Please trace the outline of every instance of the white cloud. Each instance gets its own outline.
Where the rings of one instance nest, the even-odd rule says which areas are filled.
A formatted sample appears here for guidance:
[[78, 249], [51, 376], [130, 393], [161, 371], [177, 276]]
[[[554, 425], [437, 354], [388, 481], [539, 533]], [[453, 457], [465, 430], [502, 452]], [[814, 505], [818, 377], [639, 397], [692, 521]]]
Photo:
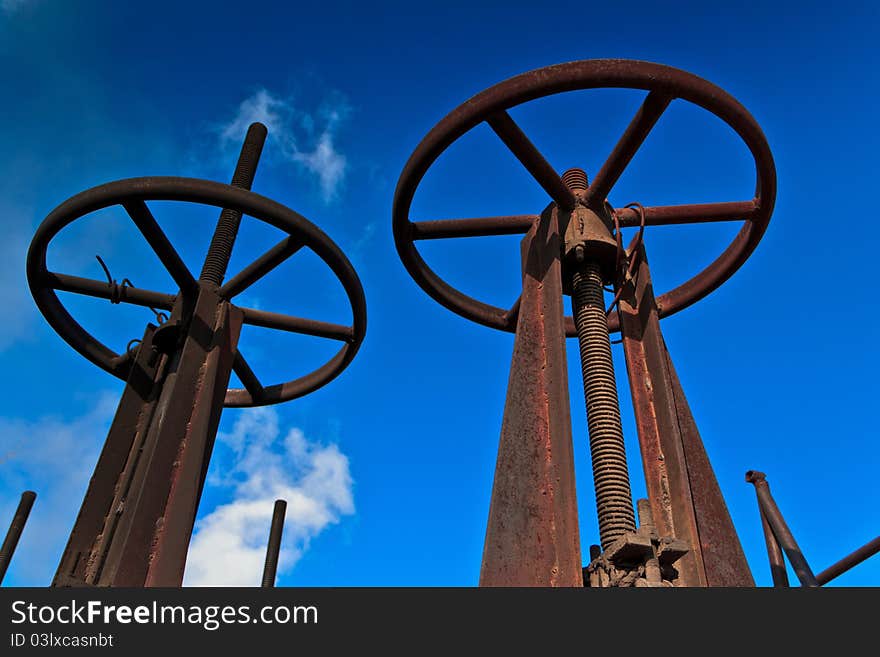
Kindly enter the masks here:
[[292, 428], [282, 437], [277, 411], [270, 408], [242, 410], [230, 433], [219, 433], [217, 442], [232, 451], [235, 463], [226, 474], [212, 477], [206, 484], [210, 487], [232, 490], [233, 501], [219, 506], [198, 522], [190, 547], [184, 584], [192, 586], [257, 586], [260, 582], [274, 501], [283, 498], [288, 504], [279, 564], [279, 574], [292, 569], [309, 545], [310, 540], [342, 516], [354, 513], [351, 476], [347, 457], [334, 444], [324, 445], [307, 440], [301, 430]]
[[338, 129], [349, 113], [349, 108], [345, 100], [337, 94], [314, 111], [305, 111], [295, 106], [292, 100], [278, 97], [265, 89], [260, 89], [242, 102], [235, 117], [219, 131], [224, 146], [240, 146], [249, 125], [256, 121], [265, 124], [272, 140], [279, 144], [282, 156], [316, 178], [324, 201], [329, 202], [337, 196], [343, 183], [347, 169], [347, 159], [336, 147], [335, 140]]
[[50, 583], [78, 511], [116, 408], [118, 393], [105, 392], [99, 395], [92, 409], [81, 416], [69, 419], [48, 416], [35, 420], [0, 417], [0, 434], [3, 446], [0, 452], [0, 470], [3, 476], [0, 492], [2, 518], [11, 518], [21, 492], [28, 489], [37, 491], [37, 498], [12, 563], [16, 577], [15, 585], [45, 586]]

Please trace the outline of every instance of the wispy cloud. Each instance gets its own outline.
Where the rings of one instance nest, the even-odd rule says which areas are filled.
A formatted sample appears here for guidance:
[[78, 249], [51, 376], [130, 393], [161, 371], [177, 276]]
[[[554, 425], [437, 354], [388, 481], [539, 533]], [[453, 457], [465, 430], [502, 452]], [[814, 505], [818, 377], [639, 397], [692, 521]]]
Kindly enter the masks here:
[[0, 435], [2, 439], [0, 466], [3, 475], [1, 491], [3, 518], [10, 518], [21, 491], [28, 489], [36, 490], [38, 497], [14, 560], [17, 585], [46, 585], [50, 582], [73, 524], [116, 407], [116, 393], [106, 392], [99, 395], [92, 408], [81, 416], [65, 419], [49, 416], [34, 420], [0, 417]]
[[348, 164], [346, 156], [340, 153], [336, 145], [336, 134], [350, 112], [348, 104], [341, 94], [334, 94], [315, 109], [307, 110], [297, 106], [292, 99], [278, 96], [265, 89], [260, 89], [242, 102], [235, 117], [220, 129], [221, 141], [225, 147], [240, 145], [248, 126], [255, 121], [265, 123], [272, 139], [278, 143], [283, 157], [317, 179], [323, 201], [329, 202], [337, 197], [343, 185]]
[[366, 223], [358, 236], [350, 244], [347, 249], [347, 253], [352, 260], [359, 259], [372, 241], [375, 235], [377, 228], [377, 223], [375, 221]]
[[3, 12], [11, 15], [30, 2], [32, 2], [35, 0], [0, 0], [0, 8]]
[[[0, 241], [0, 262], [5, 263], [0, 272], [0, 306], [9, 310], [0, 324], [0, 353], [20, 339], [27, 337], [30, 333], [32, 324], [36, 316], [35, 306], [28, 290], [25, 272], [25, 262], [28, 245], [28, 238], [18, 223], [13, 223], [6, 232], [4, 239]], [[17, 216], [14, 210], [7, 211], [4, 207], [2, 216]]]
[[288, 505], [278, 572], [290, 571], [308, 547], [309, 542], [329, 525], [338, 522], [341, 516], [354, 513], [352, 482], [347, 458], [335, 444], [324, 445], [307, 439], [301, 430], [292, 427], [282, 435], [277, 412], [269, 407], [242, 411], [231, 432], [218, 434], [218, 443], [232, 451], [234, 464], [228, 474], [210, 479], [207, 486], [232, 491], [233, 501], [219, 506], [199, 521], [190, 547], [184, 584], [189, 585], [257, 586], [259, 582], [264, 560], [274, 500], [285, 499]]

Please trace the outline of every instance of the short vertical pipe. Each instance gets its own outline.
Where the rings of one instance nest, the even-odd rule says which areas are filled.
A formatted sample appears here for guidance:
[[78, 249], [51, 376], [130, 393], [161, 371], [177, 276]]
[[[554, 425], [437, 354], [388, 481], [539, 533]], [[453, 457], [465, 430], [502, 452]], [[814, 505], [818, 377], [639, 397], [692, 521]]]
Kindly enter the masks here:
[[271, 588], [275, 586], [275, 582], [287, 504], [285, 500], [280, 499], [275, 501], [273, 514], [262, 580], [262, 588]]
[[763, 531], [767, 548], [770, 567], [774, 587], [787, 587], [790, 585], [781, 547], [776, 539], [762, 509], [760, 512]]
[[6, 536], [0, 549], [0, 584], [3, 581], [13, 554], [15, 550], [36, 497], [36, 493], [32, 491], [26, 491], [22, 493], [21, 498]]

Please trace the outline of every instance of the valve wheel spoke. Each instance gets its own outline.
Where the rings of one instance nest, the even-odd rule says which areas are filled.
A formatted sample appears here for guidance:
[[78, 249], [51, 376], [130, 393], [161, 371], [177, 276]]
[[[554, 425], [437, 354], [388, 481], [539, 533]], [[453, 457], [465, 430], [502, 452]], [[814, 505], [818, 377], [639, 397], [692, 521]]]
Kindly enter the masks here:
[[533, 177], [558, 205], [564, 209], [569, 210], [574, 208], [576, 201], [574, 196], [562, 180], [561, 177], [532, 143], [506, 111], [502, 110], [489, 117], [486, 121], [492, 129], [523, 165]]
[[585, 193], [584, 202], [588, 205], [595, 203], [602, 204], [625, 169], [673, 98], [668, 94], [652, 91], [648, 95], [609, 156], [597, 173]]
[[98, 298], [111, 300], [115, 303], [126, 303], [146, 307], [171, 311], [176, 297], [172, 295], [120, 284], [113, 284], [103, 281], [52, 272], [45, 272], [44, 277], [45, 283], [53, 289]]
[[319, 321], [249, 308], [240, 308], [244, 315], [244, 323], [250, 325], [290, 332], [331, 339], [349, 343], [355, 341], [355, 332], [354, 327]]
[[242, 355], [240, 349], [235, 352], [233, 364], [233, 370], [241, 381], [245, 388], [251, 395], [254, 400], [259, 400], [263, 398], [265, 390], [258, 378]]
[[303, 242], [299, 237], [288, 236], [269, 249], [222, 286], [219, 292], [220, 296], [229, 299], [239, 294], [280, 265], [304, 246]]
[[123, 202], [122, 205], [136, 226], [150, 245], [171, 276], [179, 286], [181, 291], [185, 294], [195, 293], [197, 286], [197, 282], [164, 233], [144, 201], [136, 200]]
[[516, 215], [512, 216], [504, 216], [458, 219], [446, 219], [416, 222], [410, 223], [411, 239], [416, 240], [426, 240], [452, 238], [507, 235], [525, 233], [538, 218], [538, 215]]
[[[699, 223], [751, 220], [758, 208], [757, 200], [745, 201], [667, 206], [650, 206], [645, 208], [646, 217], [645, 226], [677, 225]], [[638, 213], [635, 208], [621, 208], [614, 211], [620, 222], [621, 227], [638, 227], [640, 221]]]

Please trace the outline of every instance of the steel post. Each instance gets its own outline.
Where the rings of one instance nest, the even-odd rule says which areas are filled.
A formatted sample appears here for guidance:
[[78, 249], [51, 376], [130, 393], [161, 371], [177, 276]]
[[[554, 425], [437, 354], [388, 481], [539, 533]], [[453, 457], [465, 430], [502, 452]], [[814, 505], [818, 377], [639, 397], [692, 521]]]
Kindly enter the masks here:
[[658, 308], [654, 296], [648, 263], [643, 249], [636, 254], [639, 260], [635, 281], [627, 284], [620, 301], [620, 324], [647, 488], [654, 521], [660, 535], [674, 536], [687, 542], [691, 551], [680, 560], [678, 567], [682, 584], [686, 586], [754, 586], [754, 582], [737, 535], [661, 333]]
[[214, 290], [200, 282], [198, 297], [193, 305], [179, 301], [168, 322], [161, 327], [148, 327], [112, 426], [57, 573], [54, 585], [143, 586], [181, 586], [187, 550], [231, 371], [243, 313], [219, 297]]
[[560, 256], [561, 242], [556, 213], [551, 205], [532, 227], [522, 242], [523, 266], [523, 286], [484, 548], [480, 578], [480, 586], [583, 586], [583, 578], [578, 524], [564, 330]]

